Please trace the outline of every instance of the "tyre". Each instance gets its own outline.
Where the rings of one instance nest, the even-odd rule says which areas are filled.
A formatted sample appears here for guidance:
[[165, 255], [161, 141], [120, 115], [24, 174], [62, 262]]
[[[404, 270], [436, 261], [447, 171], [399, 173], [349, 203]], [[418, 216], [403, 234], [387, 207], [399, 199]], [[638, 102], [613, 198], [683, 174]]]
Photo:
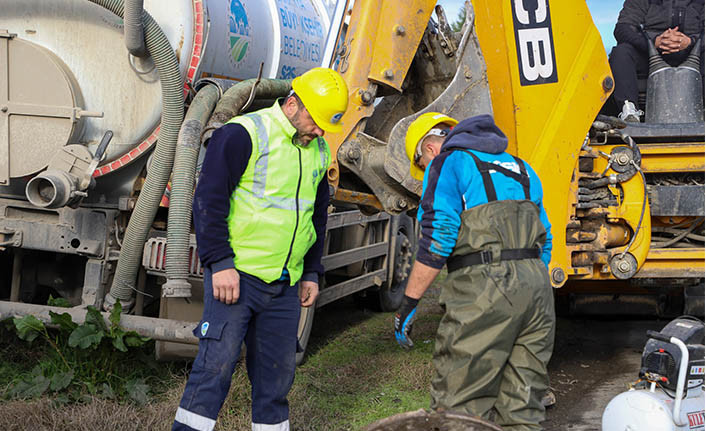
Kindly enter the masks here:
[[306, 351], [310, 336], [314, 318], [315, 310], [315, 305], [308, 307], [301, 307], [300, 317], [297, 335], [299, 347], [301, 347], [302, 352], [296, 352], [296, 364], [301, 365], [304, 361]]
[[392, 221], [392, 232], [390, 237], [391, 243], [390, 258], [393, 266], [392, 273], [388, 280], [377, 292], [377, 307], [373, 307], [381, 311], [396, 311], [401, 304], [403, 299], [405, 290], [413, 262], [413, 257], [417, 243], [415, 231], [415, 221], [409, 216], [403, 214], [395, 217]]

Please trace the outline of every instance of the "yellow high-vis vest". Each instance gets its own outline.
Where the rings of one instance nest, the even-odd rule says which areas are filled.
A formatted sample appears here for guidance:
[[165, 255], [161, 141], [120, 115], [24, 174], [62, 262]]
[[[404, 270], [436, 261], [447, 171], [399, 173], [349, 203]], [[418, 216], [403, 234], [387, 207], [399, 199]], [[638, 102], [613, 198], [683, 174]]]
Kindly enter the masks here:
[[296, 131], [277, 102], [271, 107], [233, 118], [227, 122], [241, 124], [248, 132], [252, 142], [252, 151], [247, 167], [230, 199], [230, 211], [227, 219], [229, 228], [229, 242], [235, 254], [234, 261], [236, 269], [255, 276], [268, 283], [279, 279], [285, 267], [290, 277], [290, 285], [294, 285], [302, 276], [304, 256], [317, 238], [312, 219], [317, 191], [320, 181], [325, 180], [326, 172], [330, 162], [330, 150], [324, 138], [314, 139], [306, 146], [296, 144], [293, 138]]

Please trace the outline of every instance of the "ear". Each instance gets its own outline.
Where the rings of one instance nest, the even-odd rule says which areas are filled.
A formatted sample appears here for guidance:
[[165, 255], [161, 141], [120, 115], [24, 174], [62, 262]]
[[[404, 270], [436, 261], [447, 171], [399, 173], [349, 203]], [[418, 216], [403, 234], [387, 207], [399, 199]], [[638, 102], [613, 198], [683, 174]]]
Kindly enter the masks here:
[[422, 143], [422, 155], [424, 155], [430, 152], [433, 154], [433, 143], [432, 145], [433, 139], [430, 138], [432, 137], [427, 137]]
[[432, 158], [436, 157], [440, 153], [442, 141], [438, 139], [428, 139], [424, 144], [424, 145], [428, 150], [431, 154]]
[[294, 97], [289, 96], [285, 100], [282, 106], [282, 109], [285, 114], [288, 118], [296, 113], [298, 109], [298, 106], [296, 101]]

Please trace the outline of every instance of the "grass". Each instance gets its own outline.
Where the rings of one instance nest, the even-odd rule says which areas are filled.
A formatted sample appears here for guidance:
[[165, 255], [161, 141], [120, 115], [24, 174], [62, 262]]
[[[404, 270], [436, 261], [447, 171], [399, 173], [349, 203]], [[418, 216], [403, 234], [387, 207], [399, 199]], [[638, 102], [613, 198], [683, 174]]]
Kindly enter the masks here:
[[19, 376], [29, 372], [47, 353], [46, 346], [35, 346], [35, 348], [27, 348], [23, 341], [19, 340], [13, 331], [7, 328], [11, 325], [4, 322], [0, 322], [0, 361], [0, 394], [6, 393], [10, 386], [16, 382]]
[[[420, 304], [420, 311], [412, 336], [416, 346], [410, 351], [401, 351], [393, 337], [393, 313], [376, 313], [357, 308], [350, 297], [332, 304], [317, 312], [306, 361], [297, 371], [294, 383], [289, 395], [291, 428], [301, 430], [359, 430], [379, 419], [399, 413], [429, 407], [429, 386], [433, 370], [432, 359], [435, 333], [442, 313], [436, 302], [439, 290], [433, 287]], [[152, 391], [147, 405], [139, 406], [129, 402], [104, 399], [88, 394], [80, 403], [60, 404], [48, 396], [33, 400], [0, 400], [0, 430], [137, 430], [170, 429], [188, 374], [188, 367], [182, 364], [160, 364], [158, 369], [152, 369], [135, 359], [134, 367], [145, 367], [152, 375]], [[33, 368], [47, 353], [29, 347], [5, 329], [0, 329], [0, 392], [5, 392], [13, 381], [13, 377]], [[250, 430], [250, 385], [242, 362], [236, 369], [229, 394], [219, 416], [216, 430]]]

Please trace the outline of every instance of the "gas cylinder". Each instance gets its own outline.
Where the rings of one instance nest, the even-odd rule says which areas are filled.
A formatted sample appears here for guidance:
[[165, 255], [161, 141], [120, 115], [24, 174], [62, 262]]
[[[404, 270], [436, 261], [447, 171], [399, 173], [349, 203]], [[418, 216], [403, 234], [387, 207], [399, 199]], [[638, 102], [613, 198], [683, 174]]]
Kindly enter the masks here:
[[704, 393], [701, 386], [688, 391], [686, 398], [682, 400], [682, 405], [677, 420], [682, 426], [676, 425], [673, 416], [674, 399], [659, 389], [633, 389], [618, 395], [612, 399], [604, 411], [602, 422], [602, 431], [689, 431], [704, 430]]

